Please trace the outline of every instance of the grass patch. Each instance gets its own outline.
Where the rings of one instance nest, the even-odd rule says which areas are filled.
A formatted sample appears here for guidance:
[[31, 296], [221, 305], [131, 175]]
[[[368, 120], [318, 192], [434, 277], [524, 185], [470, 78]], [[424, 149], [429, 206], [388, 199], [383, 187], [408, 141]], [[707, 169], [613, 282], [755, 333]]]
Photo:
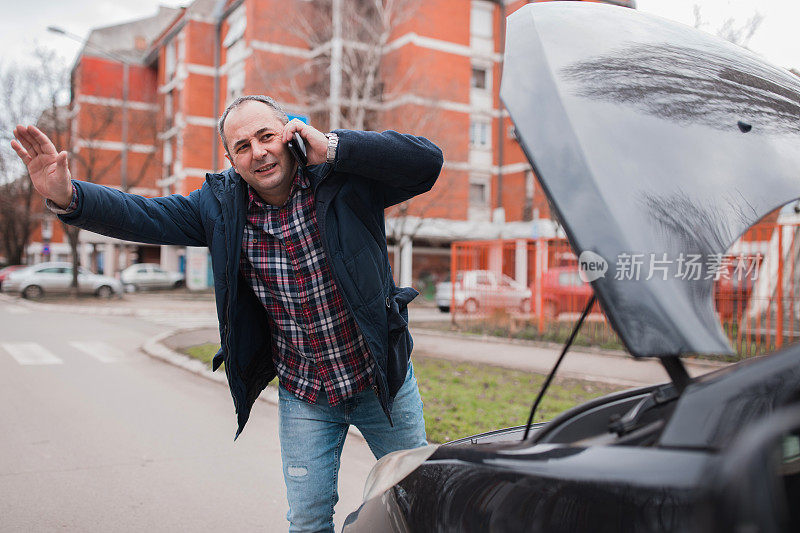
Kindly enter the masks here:
[[[462, 363], [432, 358], [416, 358], [413, 362], [424, 404], [424, 413], [429, 441], [439, 443], [491, 430], [525, 424], [532, 404], [546, 376], [529, 372], [473, 363]], [[567, 409], [593, 398], [621, 389], [621, 387], [573, 379], [556, 379], [550, 386], [537, 412], [535, 422], [548, 420]]]
[[[536, 324], [520, 320], [513, 320], [506, 315], [498, 314], [480, 318], [461, 318], [455, 323], [444, 321], [414, 322], [414, 327], [441, 331], [456, 332], [471, 335], [484, 335], [512, 339], [519, 339], [564, 344], [569, 337], [574, 327], [574, 321], [549, 322], [541, 333]], [[603, 349], [625, 351], [624, 346], [609, 326], [600, 322], [585, 322], [581, 327], [572, 345], [579, 346], [595, 346]]]
[[[426, 357], [413, 359], [414, 368], [423, 401], [428, 440], [433, 443], [440, 443], [475, 434], [511, 426], [521, 425], [526, 422], [532, 404], [546, 376], [540, 374], [480, 364], [458, 362]], [[621, 387], [573, 379], [556, 379], [551, 385], [539, 409], [535, 421], [547, 421], [567, 409], [593, 398], [621, 389]], [[200, 360], [210, 367], [213, 357], [219, 348], [219, 344], [209, 343], [183, 349], [183, 353]]]
[[[207, 343], [199, 345], [181, 349], [181, 352], [190, 357], [200, 360], [209, 368], [211, 368], [213, 358], [221, 346], [215, 343]], [[224, 369], [224, 363], [222, 363], [220, 369]]]
[[[485, 315], [473, 316], [459, 314], [454, 321], [414, 321], [414, 327], [472, 335], [538, 341], [563, 345], [569, 337], [577, 320], [577, 315], [562, 320], [545, 322], [543, 330], [539, 331], [536, 317], [514, 316], [502, 310], [496, 310]], [[727, 363], [740, 361], [755, 356], [764, 355], [777, 349], [775, 333], [754, 321], [742, 332], [739, 323], [726, 321], [722, 323], [722, 327], [735, 353], [731, 355], [696, 355], [691, 357]], [[574, 341], [574, 346], [590, 346], [608, 350], [628, 352], [610, 325], [604, 322], [590, 319], [583, 323]], [[800, 336], [791, 330], [784, 333], [783, 346], [799, 341]]]

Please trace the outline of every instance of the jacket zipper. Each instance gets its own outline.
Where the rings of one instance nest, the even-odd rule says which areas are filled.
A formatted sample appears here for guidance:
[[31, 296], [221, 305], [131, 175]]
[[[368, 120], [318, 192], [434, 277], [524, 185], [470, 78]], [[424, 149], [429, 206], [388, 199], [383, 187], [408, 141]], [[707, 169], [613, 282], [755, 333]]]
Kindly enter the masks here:
[[[378, 385], [374, 382], [379, 379], [378, 364], [366, 339], [350, 302], [348, 298], [343, 298], [353, 319], [361, 337], [364, 341], [369, 355], [374, 367], [371, 387], [377, 398], [390, 424], [390, 427], [394, 427], [390, 412], [381, 399]], [[324, 230], [324, 221], [317, 221], [321, 234], [322, 242], [329, 268], [333, 275], [333, 280], [337, 290], [341, 294], [345, 294], [341, 289], [341, 284], [335, 269], [331, 261], [330, 252]], [[317, 191], [319, 187], [329, 176], [333, 170], [332, 165], [320, 179], [314, 187], [314, 200], [316, 206], [317, 200]]]
[[[223, 340], [225, 348], [229, 361], [231, 356], [230, 342], [231, 328], [230, 312], [232, 295], [232, 289], [230, 282], [229, 266], [226, 262], [225, 271], [226, 284], [228, 288], [228, 292], [225, 304], [225, 316], [226, 320], [225, 329], [225, 339]], [[211, 187], [215, 197], [220, 204], [224, 220], [226, 211], [222, 200], [217, 193], [216, 187]], [[228, 228], [230, 227], [230, 222], [225, 225], [225, 242], [226, 248], [230, 248], [230, 240]], [[232, 372], [231, 368], [226, 363], [225, 374]], [[238, 414], [240, 407], [234, 396], [236, 410]], [[237, 438], [241, 429], [237, 429]]]

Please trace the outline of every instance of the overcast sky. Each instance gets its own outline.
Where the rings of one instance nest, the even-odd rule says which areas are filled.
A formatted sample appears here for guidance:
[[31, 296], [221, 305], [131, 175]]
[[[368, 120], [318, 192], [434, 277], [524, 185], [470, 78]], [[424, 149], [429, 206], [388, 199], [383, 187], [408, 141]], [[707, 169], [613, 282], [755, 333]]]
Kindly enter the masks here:
[[701, 11], [701, 18], [709, 23], [703, 29], [712, 33], [722, 25], [727, 18], [733, 17], [740, 26], [758, 12], [765, 18], [747, 47], [758, 53], [774, 64], [786, 68], [800, 69], [800, 40], [796, 34], [800, 20], [800, 1], [794, 0], [636, 0], [640, 11], [652, 13], [690, 25], [694, 23], [694, 4], [700, 5]]
[[[47, 25], [57, 25], [81, 36], [86, 36], [90, 28], [109, 25], [154, 14], [159, 4], [174, 6], [187, 5], [186, 1], [160, 0], [0, 0], [0, 48], [0, 62], [24, 61], [37, 42], [56, 49], [71, 64], [79, 47], [78, 43], [46, 31]], [[701, 5], [702, 18], [708, 22], [706, 29], [713, 32], [730, 16], [741, 24], [746, 21], [757, 11], [764, 16], [764, 20], [749, 47], [780, 67], [800, 69], [800, 40], [794, 34], [800, 21], [800, 0], [636, 0], [640, 11], [652, 13], [691, 25], [694, 21], [693, 5]]]
[[160, 5], [175, 7], [188, 4], [188, 1], [160, 0], [0, 0], [0, 62], [19, 61], [30, 60], [30, 51], [38, 44], [55, 49], [71, 65], [81, 44], [66, 37], [48, 32], [46, 28], [51, 25], [57, 26], [85, 38], [91, 28], [111, 25], [153, 15]]

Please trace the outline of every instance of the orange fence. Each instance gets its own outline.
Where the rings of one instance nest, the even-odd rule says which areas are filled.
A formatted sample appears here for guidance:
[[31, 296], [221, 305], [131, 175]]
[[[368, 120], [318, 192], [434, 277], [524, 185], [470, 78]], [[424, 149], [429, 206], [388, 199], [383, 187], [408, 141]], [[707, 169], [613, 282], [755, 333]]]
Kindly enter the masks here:
[[[474, 241], [454, 242], [451, 248], [451, 283], [441, 287], [437, 296], [438, 306], [449, 309], [454, 323], [483, 332], [562, 342], [593, 293], [591, 286], [580, 279], [576, 256], [565, 239], [516, 240]], [[787, 224], [760, 224], [752, 228], [720, 259], [715, 274], [714, 301], [720, 321], [734, 348], [741, 357], [766, 353], [800, 339], [800, 223]], [[599, 306], [595, 304], [576, 342], [622, 349], [621, 343], [607, 321]]]

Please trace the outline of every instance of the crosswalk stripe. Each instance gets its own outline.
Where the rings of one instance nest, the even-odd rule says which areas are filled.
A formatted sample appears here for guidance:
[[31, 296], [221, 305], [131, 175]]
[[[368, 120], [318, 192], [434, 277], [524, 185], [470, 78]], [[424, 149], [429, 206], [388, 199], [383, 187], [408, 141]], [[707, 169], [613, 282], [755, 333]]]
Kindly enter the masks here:
[[116, 362], [122, 359], [125, 355], [121, 351], [105, 342], [101, 341], [70, 341], [69, 344], [75, 348], [89, 355], [102, 363], [111, 363]]
[[31, 310], [25, 307], [17, 305], [7, 305], [2, 308], [10, 314], [30, 314]]
[[20, 342], [18, 343], [2, 343], [0, 345], [6, 351], [21, 365], [45, 365], [62, 364], [63, 361], [47, 349], [37, 343], [31, 342]]

